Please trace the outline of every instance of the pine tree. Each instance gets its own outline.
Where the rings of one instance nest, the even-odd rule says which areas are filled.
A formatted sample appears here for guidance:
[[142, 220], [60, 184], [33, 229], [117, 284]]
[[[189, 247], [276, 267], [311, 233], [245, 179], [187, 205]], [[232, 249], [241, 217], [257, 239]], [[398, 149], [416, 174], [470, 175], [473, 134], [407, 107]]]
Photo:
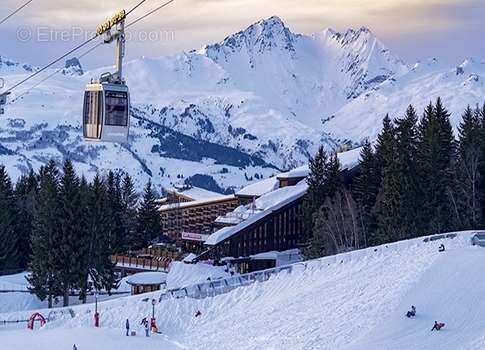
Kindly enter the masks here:
[[400, 225], [396, 233], [397, 239], [405, 239], [417, 236], [416, 216], [419, 203], [418, 199], [419, 195], [416, 164], [417, 144], [418, 131], [417, 127], [418, 117], [413, 107], [409, 106], [404, 117], [396, 120], [396, 134], [397, 156], [395, 160], [398, 162], [397, 166], [399, 170], [397, 188], [397, 193], [399, 197], [399, 201], [398, 216], [395, 221], [400, 221]]
[[421, 204], [419, 208], [417, 224], [422, 234], [442, 232], [453, 227], [453, 217], [455, 217], [452, 202], [452, 172], [455, 153], [455, 143], [448, 113], [438, 97], [435, 107], [431, 104], [427, 107], [418, 129], [417, 173], [420, 182]]
[[110, 291], [118, 286], [118, 281], [115, 276], [114, 269], [115, 265], [111, 262], [111, 255], [114, 253], [113, 244], [114, 239], [113, 230], [114, 225], [110, 206], [108, 200], [107, 190], [105, 185], [98, 175], [96, 175], [90, 187], [88, 228], [90, 237], [89, 249], [90, 253], [89, 265], [90, 267], [89, 272], [96, 290], [104, 289]]
[[377, 138], [375, 149], [376, 149], [376, 163], [378, 167], [377, 173], [379, 177], [380, 182], [382, 178], [382, 170], [386, 167], [388, 159], [392, 159], [395, 150], [394, 150], [396, 134], [395, 127], [388, 114], [383, 120], [383, 127]]
[[43, 300], [48, 299], [48, 308], [52, 307], [53, 299], [64, 294], [60, 282], [59, 267], [58, 260], [53, 252], [56, 250], [60, 236], [59, 221], [60, 210], [58, 197], [59, 175], [54, 161], [51, 160], [46, 167], [41, 168], [39, 190], [35, 198], [34, 205], [34, 212], [32, 232], [32, 253], [30, 265], [31, 274], [27, 279], [31, 286], [31, 291], [36, 294], [39, 299]]
[[327, 154], [323, 146], [320, 146], [315, 157], [309, 159], [309, 174], [306, 179], [308, 185], [308, 189], [304, 198], [303, 205], [303, 211], [304, 215], [303, 219], [306, 235], [305, 240], [309, 240], [312, 238], [313, 220], [313, 216], [325, 201], [326, 196], [323, 192], [323, 186], [325, 174], [325, 167], [328, 160]]
[[125, 234], [123, 224], [123, 208], [120, 176], [115, 174], [111, 171], [109, 171], [107, 179], [107, 185], [108, 203], [110, 207], [113, 219], [114, 248], [115, 252], [121, 252], [126, 245], [125, 240]]
[[19, 268], [19, 262], [18, 239], [15, 224], [15, 214], [14, 210], [15, 204], [12, 184], [3, 164], [0, 168], [0, 271], [11, 271]]
[[21, 176], [15, 187], [16, 217], [19, 218], [16, 222], [16, 228], [18, 239], [19, 264], [21, 268], [26, 269], [28, 266], [29, 259], [31, 254], [31, 249], [30, 245], [32, 232], [32, 226], [34, 206], [34, 199], [38, 189], [38, 180], [33, 170], [31, 170], [28, 175]]
[[480, 119], [480, 110], [474, 111], [468, 106], [462, 117], [462, 121], [459, 126], [459, 134], [456, 173], [454, 177], [456, 180], [455, 187], [457, 204], [459, 208], [459, 220], [460, 224], [458, 229], [476, 229], [481, 227], [482, 223], [482, 204], [480, 198], [482, 190], [481, 185], [482, 182], [480, 169], [484, 168], [484, 160], [482, 150], [482, 140], [484, 135]]
[[87, 294], [90, 290], [91, 286], [89, 283], [89, 277], [91, 258], [96, 243], [95, 238], [91, 233], [90, 228], [91, 223], [90, 220], [90, 200], [91, 196], [89, 184], [83, 175], [80, 180], [79, 189], [79, 198], [80, 208], [83, 208], [79, 218], [80, 224], [83, 228], [83, 237], [77, 244], [77, 248], [78, 250], [77, 255], [79, 262], [78, 278], [76, 278], [77, 283], [76, 288], [80, 291], [79, 299], [85, 303], [86, 301]]
[[[328, 241], [322, 238], [321, 231], [316, 228], [318, 218], [325, 219], [325, 209], [332, 205], [336, 194], [343, 186], [340, 164], [336, 153], [328, 157], [325, 151], [321, 147], [315, 158], [310, 161], [310, 175], [306, 178], [309, 188], [304, 200], [304, 212], [306, 215], [306, 230], [310, 233], [308, 239], [308, 245], [304, 252], [306, 257], [311, 258], [319, 257], [323, 253], [328, 251], [328, 247], [324, 247]], [[328, 206], [323, 205], [328, 202]]]
[[359, 221], [365, 245], [372, 245], [377, 244], [375, 236], [375, 218], [372, 212], [372, 210], [375, 205], [380, 185], [380, 175], [378, 175], [378, 171], [380, 171], [375, 154], [369, 141], [367, 139], [363, 146], [360, 154], [359, 169], [360, 169], [359, 174], [355, 181], [354, 188], [354, 195], [359, 209], [360, 217]]
[[68, 307], [69, 301], [69, 290], [78, 286], [82, 283], [83, 275], [83, 268], [82, 264], [84, 251], [78, 247], [85, 238], [85, 227], [81, 218], [83, 214], [83, 210], [80, 199], [80, 181], [76, 174], [71, 160], [66, 160], [63, 167], [63, 174], [60, 181], [59, 194], [60, 215], [59, 219], [60, 237], [56, 250], [56, 257], [61, 263], [60, 278], [63, 290], [63, 305]]
[[387, 115], [384, 121], [384, 127], [378, 138], [377, 151], [377, 156], [379, 167], [380, 186], [375, 205], [372, 212], [376, 219], [376, 230], [373, 244], [379, 244], [392, 241], [396, 239], [396, 231], [400, 221], [395, 219], [399, 216], [399, 195], [398, 197], [400, 169], [397, 158], [398, 154], [398, 150], [396, 134], [396, 129]]
[[122, 181], [121, 188], [121, 201], [123, 236], [123, 240], [124, 244], [121, 250], [131, 249], [136, 245], [137, 213], [137, 204], [138, 198], [134, 186], [133, 182], [129, 174], [125, 174]]
[[156, 194], [152, 185], [151, 180], [149, 180], [144, 189], [144, 195], [138, 211], [138, 227], [137, 232], [138, 234], [137, 247], [140, 248], [148, 246], [149, 242], [162, 236], [162, 230], [160, 214], [158, 210], [158, 206], [156, 202]]

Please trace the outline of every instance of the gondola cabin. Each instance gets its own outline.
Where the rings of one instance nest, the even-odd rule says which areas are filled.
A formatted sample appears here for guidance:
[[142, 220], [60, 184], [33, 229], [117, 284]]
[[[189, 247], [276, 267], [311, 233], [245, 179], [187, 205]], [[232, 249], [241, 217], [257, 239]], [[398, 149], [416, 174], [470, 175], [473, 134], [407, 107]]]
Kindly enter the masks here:
[[91, 83], [86, 86], [84, 98], [83, 119], [83, 133], [86, 140], [107, 142], [124, 143], [128, 142], [129, 128], [129, 111], [130, 103], [128, 87], [124, 84], [101, 82], [103, 83]]

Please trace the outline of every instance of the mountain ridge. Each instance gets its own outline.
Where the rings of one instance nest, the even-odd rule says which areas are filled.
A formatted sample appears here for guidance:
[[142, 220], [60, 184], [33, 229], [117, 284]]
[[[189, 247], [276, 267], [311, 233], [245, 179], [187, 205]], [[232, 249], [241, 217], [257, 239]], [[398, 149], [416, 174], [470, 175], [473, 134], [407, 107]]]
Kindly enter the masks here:
[[[393, 53], [366, 27], [339, 32], [329, 28], [311, 35], [293, 33], [279, 17], [274, 16], [257, 22], [217, 43], [206, 45], [200, 49], [165, 57], [136, 59], [126, 63], [124, 71], [132, 96], [132, 126], [129, 148], [111, 144], [93, 144], [82, 140], [80, 119], [84, 85], [108, 69], [104, 67], [84, 72], [77, 58], [67, 63], [62, 72], [31, 91], [26, 91], [31, 85], [15, 90], [6, 109], [6, 117], [0, 120], [0, 145], [9, 152], [0, 159], [14, 170], [14, 177], [30, 168], [36, 169], [49, 157], [61, 160], [69, 156], [75, 158], [78, 171], [89, 174], [107, 169], [125, 169], [142, 183], [150, 178], [159, 188], [186, 181], [196, 174], [211, 177], [225, 193], [241, 186], [250, 180], [274, 174], [276, 169], [285, 170], [301, 165], [323, 144], [330, 150], [344, 143], [355, 145], [367, 137], [374, 138], [384, 115], [399, 116], [411, 102], [419, 109], [423, 101], [442, 96], [445, 103], [452, 102], [451, 111], [456, 113], [468, 105], [484, 101], [482, 65], [472, 58], [450, 68], [434, 60], [409, 65]], [[6, 75], [7, 88], [37, 68], [0, 56], [0, 75]], [[156, 131], [162, 127], [163, 138]], [[450, 88], [457, 90], [453, 95], [449, 93]]]

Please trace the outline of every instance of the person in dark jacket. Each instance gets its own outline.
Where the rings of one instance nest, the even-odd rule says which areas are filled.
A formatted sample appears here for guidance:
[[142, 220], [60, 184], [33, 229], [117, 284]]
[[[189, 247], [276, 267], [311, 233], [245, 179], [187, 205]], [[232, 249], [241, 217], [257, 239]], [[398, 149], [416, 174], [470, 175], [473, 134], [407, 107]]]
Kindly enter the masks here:
[[406, 316], [409, 318], [417, 316], [416, 315], [416, 309], [414, 305], [412, 305], [411, 308], [411, 310], [407, 312]]
[[129, 336], [129, 332], [130, 328], [129, 320], [127, 318], [126, 321], [126, 336]]
[[438, 331], [445, 326], [445, 324], [440, 322], [440, 323], [436, 321], [435, 322], [433, 328], [430, 330], [433, 331], [435, 330]]

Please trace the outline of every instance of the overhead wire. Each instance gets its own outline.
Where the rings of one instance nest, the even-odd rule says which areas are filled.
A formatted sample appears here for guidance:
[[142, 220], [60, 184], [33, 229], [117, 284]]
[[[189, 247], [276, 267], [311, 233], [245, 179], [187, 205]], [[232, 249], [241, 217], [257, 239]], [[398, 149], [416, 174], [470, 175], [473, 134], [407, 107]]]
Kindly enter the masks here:
[[[16, 101], [29, 93], [38, 86], [63, 70], [63, 68], [59, 68], [32, 86], [21, 94], [15, 97], [10, 103], [12, 103], [16, 102]], [[78, 59], [80, 59], [87, 55], [93, 51], [100, 46], [104, 44], [104, 42], [102, 42], [95, 45], [79, 56]]]
[[[8, 89], [5, 93], [9, 93], [13, 90], [41, 73], [54, 65], [65, 58], [88, 44], [101, 35], [96, 33], [95, 35], [75, 47], [68, 52], [51, 62], [37, 71], [28, 76]], [[170, 0], [152, 10], [125, 26], [125, 28], [130, 27], [170, 4], [176, 0]], [[133, 7], [133, 8], [128, 11], [127, 14], [131, 13], [144, 3], [147, 0], [142, 0]], [[48, 79], [46, 77], [44, 81]]]
[[9, 19], [19, 12], [33, 1], [34, 0], [28, 0], [28, 1], [19, 7], [10, 14], [1, 20], [0, 21], [0, 25], [4, 23]]

